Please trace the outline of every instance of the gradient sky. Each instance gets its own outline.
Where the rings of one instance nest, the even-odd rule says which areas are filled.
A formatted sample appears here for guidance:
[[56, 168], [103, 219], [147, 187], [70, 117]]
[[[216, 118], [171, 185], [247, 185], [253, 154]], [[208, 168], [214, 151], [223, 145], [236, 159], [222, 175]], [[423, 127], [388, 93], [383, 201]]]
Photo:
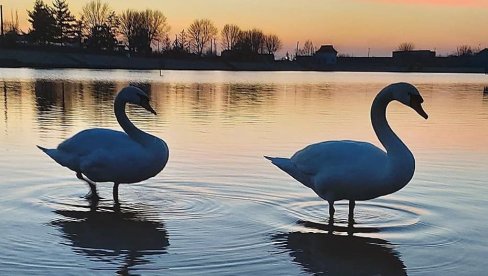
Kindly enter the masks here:
[[[457, 46], [465, 44], [483, 48], [488, 47], [488, 0], [304, 0], [164, 0], [139, 0], [137, 1], [106, 1], [117, 13], [128, 8], [137, 9], [151, 8], [160, 10], [166, 15], [171, 26], [171, 38], [174, 38], [174, 34], [188, 27], [195, 18], [210, 18], [220, 30], [225, 23], [237, 24], [244, 29], [256, 27], [261, 29], [266, 33], [275, 33], [283, 40], [284, 47], [279, 54], [289, 51], [293, 53], [298, 40], [301, 44], [308, 39], [313, 41], [314, 45], [331, 44], [341, 53], [357, 56], [366, 56], [370, 47], [371, 56], [390, 56], [392, 51], [402, 42], [413, 42], [418, 49], [434, 49], [440, 54], [449, 54], [454, 52]], [[11, 11], [18, 10], [21, 27], [26, 31], [29, 27], [26, 10], [31, 9], [35, 0], [5, 0], [0, 2], [4, 7], [4, 19], [8, 21], [11, 17]], [[78, 15], [81, 7], [90, 0], [68, 1], [71, 11]]]

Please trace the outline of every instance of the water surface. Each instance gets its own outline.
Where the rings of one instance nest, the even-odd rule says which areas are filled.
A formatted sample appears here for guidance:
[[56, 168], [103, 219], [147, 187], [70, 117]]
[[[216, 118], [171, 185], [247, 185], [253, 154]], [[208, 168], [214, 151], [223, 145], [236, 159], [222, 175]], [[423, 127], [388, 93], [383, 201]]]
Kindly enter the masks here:
[[[302, 72], [217, 72], [163, 71], [162, 78], [157, 71], [0, 69], [0, 176], [0, 233], [0, 274], [85, 274], [250, 275], [305, 275], [310, 274], [343, 275], [359, 274], [368, 275], [480, 275], [485, 273], [484, 266], [488, 250], [486, 211], [488, 207], [488, 94], [483, 93], [488, 77], [484, 75], [454, 74], [334, 73]], [[347, 227], [347, 202], [336, 202], [336, 224], [328, 223], [328, 205], [312, 192], [270, 164], [262, 155], [289, 156], [306, 145], [323, 140], [348, 139], [369, 141], [380, 146], [370, 125], [369, 108], [376, 93], [388, 83], [407, 80], [417, 86], [425, 99], [424, 107], [430, 116], [427, 122], [406, 106], [393, 102], [388, 110], [388, 119], [393, 128], [415, 154], [417, 170], [411, 183], [397, 193], [357, 204], [354, 227]], [[56, 164], [36, 148], [37, 144], [51, 148], [80, 130], [93, 127], [120, 129], [112, 112], [112, 104], [117, 91], [129, 84], [136, 85], [148, 92], [158, 117], [135, 107], [129, 108], [129, 116], [140, 128], [164, 139], [170, 147], [170, 160], [164, 171], [152, 179], [133, 185], [121, 185], [119, 193], [121, 207], [114, 206], [111, 196], [111, 184], [99, 184], [99, 190], [103, 199], [96, 205], [86, 201], [87, 185], [77, 180], [73, 172]]]

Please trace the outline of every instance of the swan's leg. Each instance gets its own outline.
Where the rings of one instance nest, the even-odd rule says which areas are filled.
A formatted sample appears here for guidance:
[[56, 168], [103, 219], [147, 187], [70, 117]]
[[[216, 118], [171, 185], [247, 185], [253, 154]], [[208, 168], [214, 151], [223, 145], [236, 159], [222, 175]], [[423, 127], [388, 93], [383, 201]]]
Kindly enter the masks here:
[[114, 183], [113, 190], [113, 198], [115, 203], [118, 204], [119, 204], [118, 195], [118, 187], [119, 183]]
[[349, 200], [349, 214], [348, 218], [349, 222], [355, 223], [354, 222], [354, 212], [355, 204], [355, 200]]
[[333, 218], [334, 217], [335, 209], [333, 205], [334, 205], [334, 202], [332, 201], [327, 202], [329, 203], [329, 218]]
[[79, 172], [76, 173], [77, 178], [86, 182], [87, 182], [90, 188], [90, 193], [85, 197], [92, 199], [99, 199], [99, 197], [96, 188], [96, 184], [88, 179], [84, 178], [82, 174]]

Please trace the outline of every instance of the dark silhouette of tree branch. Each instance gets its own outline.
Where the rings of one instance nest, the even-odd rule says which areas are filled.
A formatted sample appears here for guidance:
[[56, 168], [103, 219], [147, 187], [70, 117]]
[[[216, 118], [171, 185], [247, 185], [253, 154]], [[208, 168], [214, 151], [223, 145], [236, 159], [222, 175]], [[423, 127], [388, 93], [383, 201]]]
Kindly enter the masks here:
[[218, 30], [214, 25], [209, 19], [197, 19], [189, 26], [188, 31], [189, 41], [192, 49], [197, 55], [201, 56], [204, 50], [211, 42], [216, 36], [218, 32]]
[[82, 7], [83, 30], [87, 39], [86, 43], [87, 47], [97, 50], [113, 50], [116, 44], [115, 36], [117, 32], [118, 24], [118, 19], [114, 11], [110, 9], [107, 3], [103, 3], [99, 0], [92, 0]]
[[230, 24], [225, 24], [221, 32], [221, 45], [224, 51], [225, 50], [233, 50], [238, 41], [241, 32], [240, 28], [236, 25]]
[[456, 52], [456, 56], [470, 56], [474, 55], [475, 51], [471, 46], [467, 45], [461, 45], [457, 47]]
[[404, 42], [400, 44], [397, 48], [398, 51], [413, 51], [415, 49], [415, 45], [413, 43], [409, 42]]
[[264, 39], [264, 43], [268, 54], [273, 54], [279, 50], [282, 46], [282, 43], [278, 36], [274, 34], [268, 34], [270, 35], [265, 35]]

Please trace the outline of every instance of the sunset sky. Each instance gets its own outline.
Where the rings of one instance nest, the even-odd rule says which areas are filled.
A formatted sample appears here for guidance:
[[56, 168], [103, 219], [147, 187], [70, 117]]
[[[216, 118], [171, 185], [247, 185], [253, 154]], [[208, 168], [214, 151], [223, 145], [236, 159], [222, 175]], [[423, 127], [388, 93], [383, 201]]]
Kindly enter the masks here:
[[[340, 53], [358, 56], [367, 56], [369, 47], [372, 56], [390, 56], [392, 51], [402, 42], [413, 42], [418, 49], [434, 49], [440, 54], [449, 54], [454, 52], [457, 46], [465, 44], [475, 47], [488, 48], [488, 0], [305, 0], [186, 0], [140, 0], [136, 1], [106, 1], [117, 13], [127, 9], [144, 9], [148, 8], [161, 10], [167, 17], [171, 28], [171, 38], [174, 39], [174, 34], [188, 27], [194, 19], [210, 18], [220, 30], [225, 23], [237, 24], [243, 29], [257, 27], [268, 33], [277, 34], [285, 44], [279, 55], [283, 55], [287, 51], [294, 52], [298, 40], [301, 44], [308, 39], [312, 40], [316, 46], [322, 44], [332, 44]], [[18, 11], [21, 28], [26, 31], [29, 27], [26, 10], [32, 9], [34, 0], [1, 0], [4, 8], [4, 21], [10, 21], [12, 11]], [[78, 16], [80, 10], [89, 0], [68, 1], [71, 10]]]

